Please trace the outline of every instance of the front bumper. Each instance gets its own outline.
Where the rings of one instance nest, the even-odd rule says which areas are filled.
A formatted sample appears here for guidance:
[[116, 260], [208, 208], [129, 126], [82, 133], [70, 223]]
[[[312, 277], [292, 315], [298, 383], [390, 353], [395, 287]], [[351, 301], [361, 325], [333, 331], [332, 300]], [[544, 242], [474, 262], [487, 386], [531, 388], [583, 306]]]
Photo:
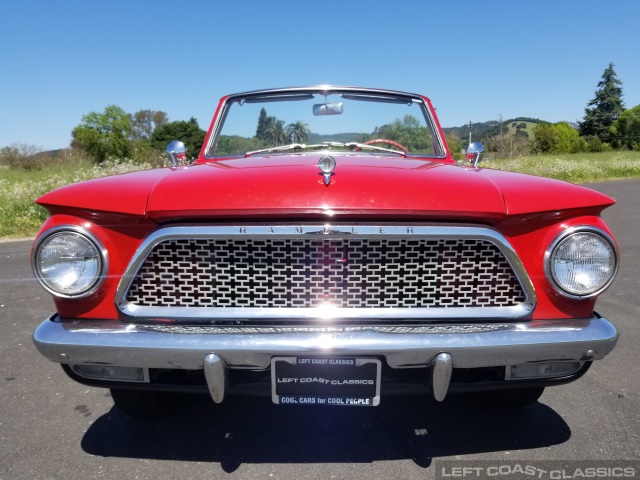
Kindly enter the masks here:
[[325, 355], [374, 356], [384, 358], [390, 368], [395, 369], [430, 366], [441, 353], [449, 354], [451, 368], [475, 368], [543, 362], [579, 361], [586, 362], [603, 358], [615, 347], [619, 333], [609, 321], [596, 315], [585, 319], [565, 319], [508, 323], [451, 323], [439, 325], [397, 326], [269, 326], [194, 326], [151, 324], [126, 324], [95, 320], [64, 320], [55, 315], [41, 323], [34, 334], [34, 342], [38, 350], [48, 359], [57, 363], [173, 369], [204, 369], [207, 355], [214, 354], [224, 362], [225, 368], [260, 370], [268, 369], [273, 356]]

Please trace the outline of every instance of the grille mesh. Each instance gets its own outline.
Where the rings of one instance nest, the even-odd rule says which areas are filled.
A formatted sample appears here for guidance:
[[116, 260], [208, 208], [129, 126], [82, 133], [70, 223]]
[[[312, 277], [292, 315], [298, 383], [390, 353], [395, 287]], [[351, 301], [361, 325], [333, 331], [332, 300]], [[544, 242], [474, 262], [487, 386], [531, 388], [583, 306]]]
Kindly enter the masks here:
[[218, 238], [165, 240], [154, 247], [141, 266], [125, 298], [130, 304], [149, 307], [276, 308], [312, 308], [327, 304], [344, 308], [399, 308], [506, 307], [520, 305], [525, 299], [525, 294], [511, 267], [498, 247], [485, 239], [382, 238], [378, 239], [358, 238]]
[[168, 333], [182, 335], [210, 335], [243, 334], [247, 335], [256, 334], [301, 333], [321, 334], [326, 333], [334, 334], [370, 331], [388, 334], [432, 334], [436, 335], [447, 334], [469, 334], [495, 332], [509, 328], [508, 324], [467, 324], [463, 325], [432, 325], [410, 326], [375, 326], [357, 327], [353, 326], [341, 327], [315, 327], [311, 326], [303, 327], [297, 326], [293, 327], [275, 326], [241, 326], [237, 327], [227, 326], [202, 326], [180, 325], [136, 325], [136, 330], [148, 332]]

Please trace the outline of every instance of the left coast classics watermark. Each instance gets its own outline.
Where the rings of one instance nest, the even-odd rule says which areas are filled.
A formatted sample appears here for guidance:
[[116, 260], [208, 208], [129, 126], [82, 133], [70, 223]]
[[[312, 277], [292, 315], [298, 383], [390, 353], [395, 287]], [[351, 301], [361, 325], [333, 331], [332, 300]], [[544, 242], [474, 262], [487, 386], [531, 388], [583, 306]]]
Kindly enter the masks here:
[[640, 478], [640, 460], [632, 461], [595, 461], [581, 460], [563, 461], [559, 460], [549, 461], [507, 461], [435, 460], [435, 480], [453, 480], [457, 479], [478, 480], [563, 480], [596, 479], [604, 480]]

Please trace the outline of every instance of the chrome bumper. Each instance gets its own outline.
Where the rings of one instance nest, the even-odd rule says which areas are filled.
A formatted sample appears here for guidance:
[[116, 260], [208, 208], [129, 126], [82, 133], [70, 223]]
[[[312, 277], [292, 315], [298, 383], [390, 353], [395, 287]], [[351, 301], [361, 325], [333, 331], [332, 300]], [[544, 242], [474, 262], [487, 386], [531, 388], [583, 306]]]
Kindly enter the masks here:
[[417, 326], [333, 326], [321, 327], [301, 326], [279, 327], [242, 326], [234, 327], [121, 324], [110, 321], [63, 320], [54, 315], [42, 323], [34, 333], [34, 342], [39, 351], [51, 361], [68, 364], [85, 364], [177, 369], [204, 369], [207, 355], [214, 354], [222, 360], [228, 369], [268, 369], [273, 356], [317, 355], [383, 356], [391, 368], [423, 367], [432, 364], [438, 355], [445, 352], [450, 356], [453, 368], [473, 368], [550, 361], [589, 361], [603, 358], [615, 347], [619, 333], [609, 321], [596, 315], [586, 319], [564, 319], [514, 323], [465, 323]]

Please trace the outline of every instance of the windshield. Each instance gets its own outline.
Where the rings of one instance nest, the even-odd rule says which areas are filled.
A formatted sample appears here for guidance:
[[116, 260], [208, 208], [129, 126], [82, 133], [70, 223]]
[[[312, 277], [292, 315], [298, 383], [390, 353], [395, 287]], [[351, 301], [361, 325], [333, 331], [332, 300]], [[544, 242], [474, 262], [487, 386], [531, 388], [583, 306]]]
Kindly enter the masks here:
[[441, 156], [445, 154], [424, 103], [419, 99], [385, 94], [346, 92], [329, 94], [291, 91], [287, 92], [280, 91], [276, 93], [234, 98], [226, 105], [222, 121], [217, 128], [217, 135], [209, 145], [206, 157], [238, 155], [256, 156], [279, 152], [325, 149], [385, 155], [395, 154], [400, 155]]

